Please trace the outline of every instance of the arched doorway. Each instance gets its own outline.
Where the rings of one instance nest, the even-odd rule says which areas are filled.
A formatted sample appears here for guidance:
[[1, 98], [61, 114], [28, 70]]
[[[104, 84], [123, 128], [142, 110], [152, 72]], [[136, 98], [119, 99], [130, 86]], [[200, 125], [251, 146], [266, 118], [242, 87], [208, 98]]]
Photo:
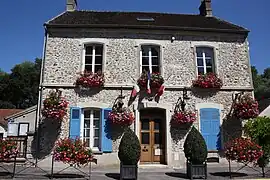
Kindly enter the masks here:
[[146, 108], [140, 110], [140, 118], [139, 133], [141, 145], [141, 156], [140, 163], [143, 164], [165, 164], [166, 146], [166, 112], [164, 109], [154, 108]]

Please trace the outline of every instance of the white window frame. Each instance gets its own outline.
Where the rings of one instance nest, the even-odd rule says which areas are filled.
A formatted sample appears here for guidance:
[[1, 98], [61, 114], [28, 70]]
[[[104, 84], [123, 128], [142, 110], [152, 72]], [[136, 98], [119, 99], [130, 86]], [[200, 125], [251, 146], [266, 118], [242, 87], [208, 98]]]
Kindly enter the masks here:
[[[104, 66], [103, 68], [104, 62], [104, 46], [105, 48], [104, 44], [98, 43], [91, 43], [87, 44], [84, 44], [83, 50], [83, 54], [82, 71], [85, 71], [85, 66], [87, 65], [91, 65], [91, 64], [86, 64], [86, 55], [87, 57], [86, 51], [86, 47], [87, 47], [91, 46], [92, 48], [92, 69], [90, 70], [94, 73], [96, 73], [95, 70], [95, 66], [97, 65], [101, 65], [102, 69], [101, 70], [103, 73]], [[101, 53], [102, 59], [102, 64], [96, 64], [95, 61], [96, 54], [95, 47], [97, 46], [102, 46], [102, 55]]]
[[[199, 71], [198, 68], [204, 68], [204, 74], [208, 73], [207, 72], [207, 68], [211, 67], [212, 68], [212, 72], [215, 72], [215, 52], [213, 47], [205, 46], [198, 46], [195, 48], [196, 64], [196, 69], [197, 75], [199, 75]], [[203, 56], [202, 57], [198, 57], [197, 54], [197, 49], [201, 49], [199, 48], [207, 48], [212, 50], [212, 55], [213, 53], [212, 57], [211, 57], [212, 62], [212, 66], [206, 66], [206, 60], [211, 58], [208, 58], [210, 57], [206, 57], [206, 53], [204, 51], [202, 54]], [[198, 63], [198, 59], [202, 59], [203, 61], [203, 66], [199, 66]]]
[[[102, 122], [101, 109], [93, 108], [84, 108], [83, 110], [82, 108], [81, 119], [80, 128], [81, 140], [84, 140], [84, 130], [85, 132], [84, 125], [85, 121], [84, 116], [84, 112], [86, 111], [90, 111], [90, 138], [89, 147], [87, 148], [91, 148], [94, 151], [98, 152], [100, 151], [102, 140], [101, 142], [102, 136], [101, 137], [102, 129]], [[94, 111], [99, 111], [100, 115], [99, 132], [99, 147], [94, 147]]]
[[[159, 68], [159, 73], [161, 73], [161, 52], [160, 52], [161, 50], [159, 45], [141, 45], [140, 50], [140, 75], [142, 72], [143, 67], [142, 58], [143, 58], [142, 51], [143, 47], [147, 47], [148, 49], [149, 56], [148, 57], [148, 64], [150, 73], [152, 73], [152, 57], [158, 57], [158, 63], [157, 67]], [[151, 48], [158, 48], [158, 56], [152, 56], [152, 53]]]

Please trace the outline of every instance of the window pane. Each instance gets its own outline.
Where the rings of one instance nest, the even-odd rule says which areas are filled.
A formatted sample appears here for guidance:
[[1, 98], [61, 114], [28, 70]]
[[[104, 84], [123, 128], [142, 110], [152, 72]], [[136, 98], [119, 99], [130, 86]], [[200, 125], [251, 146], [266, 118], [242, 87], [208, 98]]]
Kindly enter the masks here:
[[84, 137], [90, 137], [90, 129], [85, 129], [84, 132]]
[[92, 64], [92, 56], [85, 56], [85, 64]]
[[206, 66], [212, 66], [212, 59], [206, 59]]
[[197, 57], [203, 57], [203, 48], [197, 47], [196, 50]]
[[98, 120], [94, 121], [93, 125], [94, 123], [94, 127], [99, 127], [100, 125], [100, 121], [99, 120], [97, 121]]
[[152, 56], [158, 56], [158, 54], [159, 48], [157, 47], [153, 47], [151, 48]]
[[94, 118], [100, 118], [100, 111], [98, 110], [94, 110]]
[[100, 45], [96, 45], [95, 48], [95, 54], [98, 55], [102, 55], [103, 53], [103, 47]]
[[143, 132], [142, 134], [141, 132], [142, 138], [142, 143], [140, 144], [149, 144], [149, 133], [147, 132], [148, 133]]
[[152, 73], [159, 73], [160, 71], [159, 72], [159, 67], [157, 66], [152, 66]]
[[84, 128], [90, 128], [90, 120], [86, 120], [85, 118], [84, 123]]
[[201, 58], [197, 58], [197, 66], [203, 66], [203, 59]]
[[91, 46], [86, 46], [85, 50], [86, 48], [86, 55], [92, 55], [93, 49], [93, 47]]
[[149, 66], [142, 66], [142, 70], [148, 72], [149, 70]]
[[199, 67], [198, 70], [198, 74], [204, 74], [204, 68], [203, 67]]
[[95, 65], [95, 73], [99, 72], [97, 71], [102, 71], [102, 65]]
[[85, 70], [89, 72], [92, 72], [92, 65], [85, 65]]
[[149, 47], [145, 46], [142, 46], [142, 56], [149, 56]]
[[152, 57], [152, 65], [159, 65], [159, 57]]
[[84, 118], [90, 118], [90, 110], [84, 110]]
[[85, 138], [84, 141], [85, 142], [87, 147], [91, 146], [90, 145], [90, 141], [89, 138]]
[[162, 144], [162, 139], [160, 133], [155, 133], [155, 140], [154, 138], [155, 144]]
[[212, 59], [213, 55], [213, 49], [211, 48], [204, 48], [204, 52], [206, 57], [211, 57]]
[[100, 64], [101, 66], [102, 62], [102, 56], [95, 56], [95, 64]]
[[142, 57], [142, 65], [149, 65], [149, 57]]
[[94, 139], [94, 147], [99, 147], [99, 139]]
[[212, 67], [207, 67], [206, 71], [207, 69], [207, 73], [212, 72], [213, 72], [213, 71]]
[[154, 123], [154, 129], [156, 130], [160, 130], [160, 120], [155, 120]]
[[99, 137], [99, 129], [95, 129], [94, 132], [94, 137]]
[[149, 120], [147, 119], [145, 119], [141, 121], [141, 127], [142, 125], [141, 129], [144, 130], [149, 130]]

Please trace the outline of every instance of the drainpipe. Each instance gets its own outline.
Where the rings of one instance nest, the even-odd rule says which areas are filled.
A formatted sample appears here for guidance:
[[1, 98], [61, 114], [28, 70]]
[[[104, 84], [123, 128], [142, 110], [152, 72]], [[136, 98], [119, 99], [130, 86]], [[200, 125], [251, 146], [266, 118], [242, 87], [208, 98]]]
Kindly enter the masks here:
[[[36, 112], [35, 129], [35, 133], [37, 138], [36, 141], [36, 151], [39, 150], [39, 138], [38, 126], [40, 123], [40, 119], [41, 109], [40, 111], [42, 104], [42, 94], [43, 90], [44, 72], [44, 67], [46, 55], [46, 49], [47, 45], [48, 33], [46, 26], [44, 26], [45, 33], [44, 37], [43, 46], [43, 52], [41, 66], [40, 80], [39, 87], [39, 94], [37, 108]], [[36, 161], [35, 166], [37, 166], [37, 158], [36, 156]], [[37, 155], [37, 152], [36, 153]]]

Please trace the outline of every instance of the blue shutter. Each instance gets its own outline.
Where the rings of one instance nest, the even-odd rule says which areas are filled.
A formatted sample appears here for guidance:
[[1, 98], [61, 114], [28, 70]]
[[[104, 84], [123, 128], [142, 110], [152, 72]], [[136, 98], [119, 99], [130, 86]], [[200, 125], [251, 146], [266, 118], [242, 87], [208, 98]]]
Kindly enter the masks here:
[[81, 109], [78, 107], [71, 107], [70, 110], [70, 129], [69, 129], [70, 131], [69, 136], [71, 139], [75, 139], [80, 137], [80, 125], [81, 113]]
[[108, 115], [110, 111], [111, 112], [112, 109], [110, 108], [105, 108], [107, 109], [102, 109], [102, 138], [101, 151], [104, 152], [112, 152], [112, 142], [111, 131], [108, 119]]
[[200, 127], [201, 133], [205, 140], [207, 145], [208, 150], [216, 150], [220, 149], [221, 144], [220, 124], [220, 114], [219, 109], [213, 108], [202, 108], [204, 109], [200, 109]]

